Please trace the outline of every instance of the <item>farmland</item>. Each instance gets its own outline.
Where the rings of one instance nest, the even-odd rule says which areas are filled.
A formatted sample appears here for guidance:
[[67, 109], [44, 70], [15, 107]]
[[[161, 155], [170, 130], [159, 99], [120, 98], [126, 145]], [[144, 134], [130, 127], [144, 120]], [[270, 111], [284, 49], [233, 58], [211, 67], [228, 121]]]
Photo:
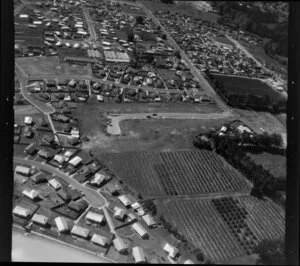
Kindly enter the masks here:
[[213, 193], [224, 192], [249, 191], [250, 186], [241, 174], [215, 153], [202, 150], [204, 151], [189, 151], [167, 152], [158, 153], [152, 152], [105, 153], [98, 158], [105, 162], [109, 168], [134, 188], [141, 192], [144, 196], [156, 196], [167, 195], [171, 196], [184, 195], [196, 195], [200, 193]]
[[88, 75], [88, 70], [86, 66], [76, 65], [70, 65], [66, 63], [60, 64], [57, 56], [47, 57], [32, 57], [16, 58], [16, 62], [25, 70], [25, 72], [31, 76], [68, 76], [76, 76], [80, 77], [81, 76]]
[[286, 157], [285, 157], [281, 155], [277, 155], [269, 153], [263, 152], [264, 153], [257, 154], [247, 153], [247, 155], [251, 157], [256, 163], [261, 165], [267, 170], [275, 177], [280, 178], [286, 178]]
[[252, 95], [263, 96], [268, 95], [269, 99], [270, 97], [271, 102], [276, 102], [281, 99], [282, 99], [282, 96], [278, 93], [273, 90], [267, 85], [261, 81], [256, 79], [251, 79], [239, 77], [233, 77], [227, 76], [215, 75], [214, 78], [221, 81], [224, 85], [225, 93], [230, 95], [231, 94], [237, 94]]
[[179, 200], [161, 203], [159, 212], [169, 220], [189, 239], [202, 250], [205, 256], [216, 262], [223, 262], [233, 257], [237, 257], [251, 254], [256, 243], [263, 239], [274, 239], [284, 236], [284, 214], [283, 210], [272, 202], [268, 200], [261, 201], [256, 198], [248, 196], [237, 198], [220, 198], [212, 200]]

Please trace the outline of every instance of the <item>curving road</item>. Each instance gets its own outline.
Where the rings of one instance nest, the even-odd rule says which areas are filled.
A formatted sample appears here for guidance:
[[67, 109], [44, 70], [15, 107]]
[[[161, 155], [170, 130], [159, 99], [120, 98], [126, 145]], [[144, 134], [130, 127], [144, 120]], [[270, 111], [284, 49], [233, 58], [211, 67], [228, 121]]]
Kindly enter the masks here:
[[17, 157], [14, 157], [14, 162], [18, 164], [22, 164], [27, 165], [34, 166], [40, 169], [43, 169], [56, 175], [63, 179], [66, 182], [74, 187], [80, 191], [83, 191], [85, 194], [85, 198], [89, 203], [90, 205], [94, 207], [99, 208], [104, 207], [107, 202], [105, 198], [98, 192], [95, 190], [83, 185], [63, 172], [54, 167], [51, 166], [47, 164], [43, 164], [39, 162], [25, 159]]
[[153, 113], [141, 113], [117, 114], [107, 116], [107, 118], [111, 120], [111, 125], [107, 125], [107, 132], [111, 135], [121, 135], [121, 130], [119, 124], [121, 121], [126, 120], [144, 119], [148, 119], [149, 115], [152, 119], [195, 119], [199, 120], [206, 119], [222, 119], [231, 117], [234, 115], [230, 112], [224, 112], [222, 113], [212, 113], [208, 114], [190, 113], [157, 113], [157, 116], [153, 116]]

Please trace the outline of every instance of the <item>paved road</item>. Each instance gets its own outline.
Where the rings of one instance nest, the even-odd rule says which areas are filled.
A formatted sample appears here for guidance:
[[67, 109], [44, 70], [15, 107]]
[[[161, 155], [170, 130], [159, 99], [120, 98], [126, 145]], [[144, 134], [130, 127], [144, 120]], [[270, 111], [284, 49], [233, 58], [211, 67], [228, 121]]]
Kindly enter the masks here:
[[86, 21], [88, 25], [90, 36], [87, 40], [87, 41], [92, 42], [97, 40], [97, 35], [94, 28], [93, 23], [93, 21], [91, 17], [90, 16], [88, 9], [85, 7], [83, 8], [82, 9], [83, 13], [85, 17]]
[[94, 207], [99, 208], [105, 205], [106, 203], [106, 199], [99, 193], [95, 190], [88, 187], [84, 186], [80, 183], [63, 172], [47, 164], [43, 164], [39, 162], [28, 160], [22, 158], [16, 157], [14, 157], [14, 162], [19, 164], [23, 164], [32, 166], [36, 166], [37, 168], [45, 170], [49, 172], [58, 176], [68, 183], [70, 184], [77, 189], [84, 192], [86, 200]]
[[107, 125], [107, 132], [111, 135], [121, 135], [121, 130], [119, 124], [122, 120], [149, 119], [147, 116], [151, 116], [151, 119], [206, 119], [221, 119], [228, 118], [232, 116], [233, 116], [231, 112], [223, 112], [221, 113], [212, 113], [208, 114], [194, 113], [157, 113], [157, 116], [153, 116], [153, 113], [144, 113], [115, 114], [107, 116], [108, 119], [111, 119], [111, 125]]
[[181, 49], [169, 33], [163, 26], [160, 22], [153, 14], [153, 13], [142, 4], [140, 4], [140, 5], [146, 14], [153, 19], [154, 23], [158, 26], [160, 26], [163, 33], [167, 35], [167, 38], [171, 43], [176, 50], [180, 51], [181, 56], [182, 58], [190, 69], [192, 74], [197, 80], [202, 88], [204, 89], [208, 96], [212, 97], [224, 111], [231, 111], [231, 109], [225, 104], [221, 98], [214, 90], [202, 74], [194, 65], [183, 50]]

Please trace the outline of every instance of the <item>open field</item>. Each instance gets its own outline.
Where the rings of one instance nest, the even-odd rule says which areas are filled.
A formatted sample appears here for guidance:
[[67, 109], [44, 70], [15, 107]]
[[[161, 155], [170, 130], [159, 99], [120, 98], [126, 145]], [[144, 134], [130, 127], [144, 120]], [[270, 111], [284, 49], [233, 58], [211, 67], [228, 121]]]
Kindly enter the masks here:
[[260, 80], [244, 78], [240, 77], [222, 76], [220, 75], [216, 75], [213, 77], [217, 80], [219, 80], [223, 83], [225, 91], [228, 94], [237, 94], [252, 95], [263, 96], [268, 95], [269, 99], [270, 97], [271, 102], [276, 102], [281, 99], [282, 99], [282, 96]]
[[251, 157], [256, 163], [261, 165], [267, 170], [275, 177], [282, 178], [286, 178], [286, 157], [285, 157], [281, 155], [277, 155], [269, 153], [264, 152], [259, 154], [247, 153], [247, 155]]
[[214, 37], [215, 41], [225, 44], [232, 45], [233, 46], [234, 45], [230, 40], [225, 37], [220, 37], [220, 36], [215, 38]]
[[215, 153], [204, 150], [200, 151], [189, 151], [167, 152], [158, 153], [156, 152], [141, 152], [107, 153], [99, 155], [99, 159], [105, 162], [112, 171], [126, 182], [145, 196], [153, 196], [168, 195], [172, 196], [183, 195], [193, 195], [201, 193], [207, 193], [249, 191], [250, 186], [241, 174]]
[[213, 200], [187, 200], [165, 201], [160, 206], [159, 212], [175, 225], [179, 230], [182, 233], [203, 251], [204, 255], [215, 262], [223, 262], [228, 260], [233, 257], [237, 257], [251, 254], [256, 243], [263, 239], [275, 239], [278, 237], [284, 237], [284, 211], [270, 200], [261, 201], [256, 198], [248, 196], [237, 198], [221, 198]]
[[23, 68], [25, 72], [31, 76], [36, 76], [34, 75], [43, 76], [76, 76], [76, 74], [79, 78], [84, 75], [88, 75], [88, 70], [86, 66], [78, 65], [70, 65], [66, 63], [60, 64], [57, 56], [45, 57], [32, 57], [20, 58], [16, 58], [16, 62]]
[[[276, 116], [267, 112], [258, 112], [246, 110], [236, 109], [234, 109], [235, 113], [239, 114], [240, 116], [241, 121], [242, 121], [246, 124], [253, 130], [258, 133], [263, 133], [263, 129], [264, 130], [269, 133], [286, 133], [286, 124], [281, 122], [284, 122], [286, 116], [284, 115], [277, 115]], [[279, 121], [278, 116], [281, 117]]]

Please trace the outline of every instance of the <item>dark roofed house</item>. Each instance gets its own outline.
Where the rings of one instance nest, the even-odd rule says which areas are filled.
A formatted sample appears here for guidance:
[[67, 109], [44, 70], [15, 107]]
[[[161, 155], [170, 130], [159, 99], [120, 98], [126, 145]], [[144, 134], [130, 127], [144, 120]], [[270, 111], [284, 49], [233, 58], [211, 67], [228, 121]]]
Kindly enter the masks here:
[[72, 189], [68, 191], [69, 195], [71, 196], [71, 200], [74, 201], [80, 199], [82, 196], [80, 192], [81, 191], [79, 191], [76, 189]]
[[32, 143], [29, 145], [24, 149], [25, 153], [29, 154], [30, 155], [34, 155], [37, 150], [37, 145], [36, 143]]
[[53, 143], [54, 143], [54, 137], [48, 134], [46, 135], [44, 135], [43, 140], [44, 142], [50, 145]]
[[38, 184], [43, 183], [48, 181], [48, 178], [47, 180], [46, 175], [42, 174], [37, 174], [39, 175], [35, 175], [31, 176], [31, 180], [36, 184]]
[[68, 208], [78, 213], [79, 213], [85, 210], [88, 206], [87, 202], [84, 200], [82, 200], [78, 202], [71, 201], [68, 205]]
[[60, 114], [59, 113], [56, 117], [56, 121], [57, 119], [58, 121], [66, 123], [70, 121], [70, 118], [64, 115]]
[[47, 87], [56, 87], [56, 81], [51, 79], [52, 80], [47, 80]]
[[117, 186], [113, 183], [108, 183], [106, 186], [106, 188], [111, 195], [119, 195], [119, 190]]
[[57, 193], [60, 198], [66, 202], [70, 201], [71, 198], [69, 194], [66, 190], [62, 189], [57, 192]]
[[63, 132], [68, 132], [68, 134], [71, 130], [71, 125], [69, 124], [64, 124], [62, 128], [63, 130]]
[[33, 133], [31, 127], [29, 126], [25, 126], [24, 128], [24, 132], [23, 132], [25, 137], [29, 137], [28, 138], [32, 137]]
[[68, 82], [67, 80], [59, 80], [58, 83], [59, 86], [67, 86]]

